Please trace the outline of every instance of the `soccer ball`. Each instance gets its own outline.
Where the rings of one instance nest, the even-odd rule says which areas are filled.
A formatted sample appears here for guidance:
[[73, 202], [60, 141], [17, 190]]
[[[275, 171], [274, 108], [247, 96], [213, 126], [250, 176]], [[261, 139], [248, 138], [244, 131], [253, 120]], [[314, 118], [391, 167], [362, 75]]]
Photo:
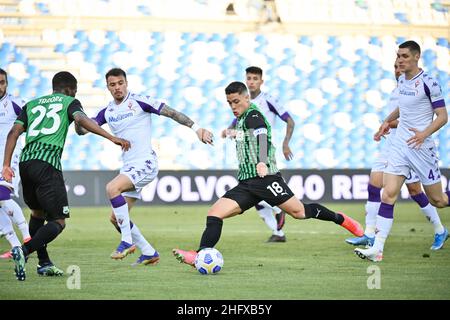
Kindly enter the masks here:
[[215, 248], [205, 248], [198, 252], [195, 261], [195, 266], [198, 271], [202, 274], [206, 275], [207, 274], [216, 274], [222, 269], [224, 262], [222, 254]]

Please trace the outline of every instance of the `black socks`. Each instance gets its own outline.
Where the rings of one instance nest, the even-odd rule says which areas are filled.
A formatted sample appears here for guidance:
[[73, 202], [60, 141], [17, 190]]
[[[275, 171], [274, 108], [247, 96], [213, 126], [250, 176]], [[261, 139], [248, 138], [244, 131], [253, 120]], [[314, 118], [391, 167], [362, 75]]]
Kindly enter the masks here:
[[[29, 255], [33, 252], [41, 249], [45, 249], [46, 245], [52, 241], [62, 232], [63, 228], [60, 224], [54, 221], [51, 221], [37, 229], [37, 230], [33, 236], [31, 228], [32, 223], [32, 219], [30, 219], [30, 235], [32, 235], [32, 239], [26, 243], [22, 246], [25, 256]], [[37, 226], [37, 221], [33, 223]], [[33, 226], [33, 230], [35, 230], [35, 226]], [[40, 220], [39, 218], [35, 220]], [[44, 255], [44, 252], [41, 253]], [[45, 256], [42, 257], [45, 258]]]
[[221, 235], [223, 220], [217, 217], [213, 216], [208, 216], [206, 220], [206, 228], [203, 233], [198, 251], [199, 251], [204, 248], [213, 248], [219, 240]]
[[316, 219], [327, 221], [332, 221], [340, 225], [344, 222], [344, 218], [341, 214], [337, 213], [334, 212], [321, 205], [316, 203], [311, 203], [313, 204], [304, 204], [305, 212], [305, 219], [313, 218]]

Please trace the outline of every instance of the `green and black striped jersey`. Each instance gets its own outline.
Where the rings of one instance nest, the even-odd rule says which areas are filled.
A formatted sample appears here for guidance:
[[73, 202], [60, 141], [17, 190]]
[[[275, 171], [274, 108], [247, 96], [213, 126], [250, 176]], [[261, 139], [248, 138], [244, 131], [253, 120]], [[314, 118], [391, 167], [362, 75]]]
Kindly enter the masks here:
[[28, 102], [23, 108], [15, 123], [22, 124], [26, 131], [26, 138], [20, 161], [22, 162], [30, 160], [41, 160], [47, 162], [59, 170], [62, 170], [61, 163], [61, 158], [69, 126], [73, 120], [73, 115], [78, 112], [83, 112], [82, 106], [78, 100], [72, 97], [57, 93], [44, 96]]
[[[275, 148], [272, 144], [271, 126], [270, 125], [264, 116], [259, 110], [256, 105], [251, 104], [249, 108], [239, 117], [236, 126], [236, 144], [237, 156], [239, 164], [238, 176], [238, 180], [244, 180], [256, 177], [258, 176], [256, 166], [261, 161], [259, 158], [260, 148], [267, 148], [267, 159], [266, 164], [268, 168], [268, 175], [276, 174], [278, 171], [276, 164], [275, 153]], [[260, 141], [260, 137], [266, 137], [267, 141]], [[260, 134], [264, 132], [264, 136]]]

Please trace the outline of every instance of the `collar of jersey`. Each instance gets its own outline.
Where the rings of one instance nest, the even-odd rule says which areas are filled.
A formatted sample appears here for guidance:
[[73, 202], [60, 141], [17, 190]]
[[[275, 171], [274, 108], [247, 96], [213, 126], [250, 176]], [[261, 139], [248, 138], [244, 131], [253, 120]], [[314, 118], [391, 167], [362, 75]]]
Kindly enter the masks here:
[[128, 99], [131, 93], [129, 91], [126, 97], [121, 103], [117, 104], [116, 104], [114, 100], [112, 101], [113, 105], [118, 106], [119, 106], [126, 102]]
[[419, 73], [415, 76], [409, 80], [406, 80], [406, 77], [405, 80], [408, 81], [413, 81], [415, 80], [424, 73], [424, 71], [422, 68]]
[[1, 102], [6, 99], [9, 94], [7, 93], [9, 92], [5, 92], [4, 96], [0, 99], [0, 103]]
[[251, 102], [249, 108], [238, 118], [240, 119], [244, 117], [251, 111], [257, 109], [257, 108], [256, 104], [252, 103]]
[[250, 100], [254, 101], [255, 100], [264, 94], [263, 91], [260, 91], [260, 94], [259, 94], [254, 98]]

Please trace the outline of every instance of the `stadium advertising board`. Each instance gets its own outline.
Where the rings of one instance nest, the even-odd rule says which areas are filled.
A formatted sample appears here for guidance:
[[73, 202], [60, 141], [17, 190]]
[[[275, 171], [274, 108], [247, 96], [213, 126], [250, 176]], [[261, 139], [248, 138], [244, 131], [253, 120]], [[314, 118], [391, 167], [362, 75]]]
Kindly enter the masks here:
[[[211, 204], [220, 197], [229, 189], [237, 185], [236, 172], [231, 170], [215, 171], [191, 171], [160, 171], [157, 178], [142, 191], [142, 201], [138, 202], [139, 205], [184, 204]], [[298, 198], [307, 202], [336, 202], [363, 201], [367, 200], [367, 187], [370, 170], [282, 170], [283, 176], [290, 187]], [[111, 205], [106, 197], [105, 186], [117, 173], [113, 171], [68, 171], [64, 173], [70, 206], [80, 206]], [[450, 169], [442, 169], [442, 183], [446, 190], [450, 189], [449, 181]], [[404, 185], [401, 194], [401, 199], [408, 199], [408, 191]]]

